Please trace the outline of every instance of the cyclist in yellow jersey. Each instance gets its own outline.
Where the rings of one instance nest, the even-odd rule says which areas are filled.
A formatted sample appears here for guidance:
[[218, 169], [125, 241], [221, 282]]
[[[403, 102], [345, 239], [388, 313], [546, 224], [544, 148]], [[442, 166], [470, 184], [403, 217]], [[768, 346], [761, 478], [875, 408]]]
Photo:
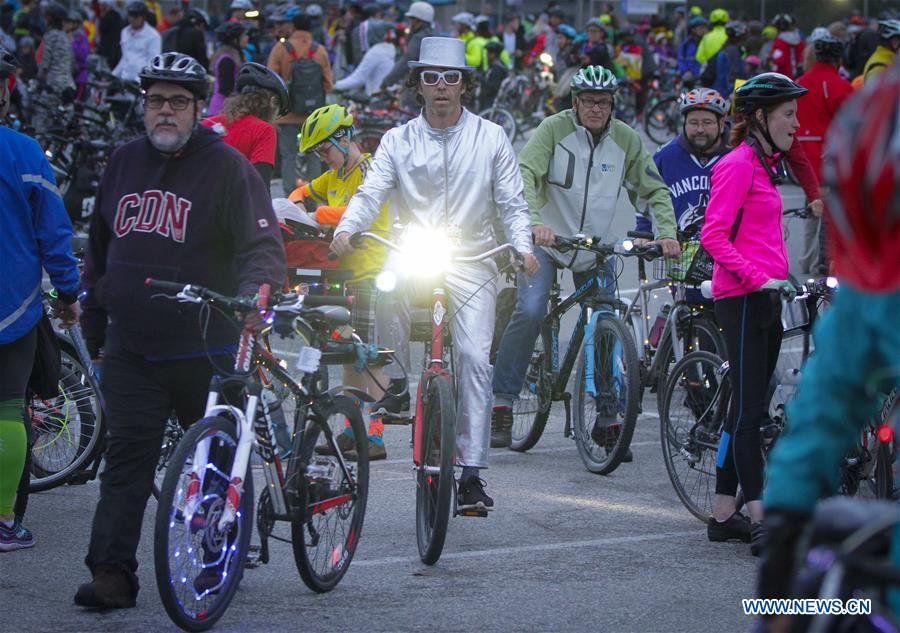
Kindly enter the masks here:
[[900, 19], [880, 20], [878, 30], [880, 38], [880, 44], [866, 62], [862, 75], [866, 82], [883, 72], [894, 63], [897, 53], [900, 48]]
[[[321, 225], [337, 225], [351, 199], [365, 179], [372, 158], [370, 154], [364, 154], [353, 140], [353, 117], [341, 105], [333, 104], [318, 109], [311, 114], [303, 125], [300, 138], [300, 151], [307, 153], [312, 152], [331, 169], [292, 193], [290, 199], [295, 202], [310, 200], [317, 205], [315, 219]], [[375, 343], [375, 321], [376, 291], [374, 279], [381, 270], [386, 256], [386, 248], [380, 245], [372, 245], [365, 249], [358, 249], [340, 260], [341, 267], [352, 271], [352, 277], [348, 282], [348, 292], [354, 297], [351, 324], [358, 335], [367, 343]], [[381, 398], [389, 380], [380, 368], [371, 367], [361, 373], [353, 365], [345, 365], [344, 370], [344, 384], [357, 387], [366, 391], [376, 400]], [[382, 421], [374, 419], [369, 422], [369, 460], [385, 459]], [[386, 238], [389, 233], [389, 210], [385, 202], [370, 230]], [[342, 451], [348, 451], [354, 446], [349, 426], [338, 441]]]

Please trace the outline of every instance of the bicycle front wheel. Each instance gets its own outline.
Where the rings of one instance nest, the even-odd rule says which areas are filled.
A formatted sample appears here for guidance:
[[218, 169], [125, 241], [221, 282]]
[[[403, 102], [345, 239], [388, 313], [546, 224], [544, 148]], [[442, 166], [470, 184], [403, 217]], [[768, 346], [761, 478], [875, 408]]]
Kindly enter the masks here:
[[429, 380], [425, 394], [424, 411], [421, 429], [421, 446], [422, 464], [417, 467], [416, 510], [417, 543], [421, 562], [430, 565], [435, 564], [440, 557], [445, 540], [449, 521], [454, 482], [453, 462], [455, 449], [455, 403], [450, 382], [438, 376]]
[[647, 111], [644, 120], [644, 129], [650, 139], [659, 145], [664, 144], [678, 134], [678, 122], [680, 118], [678, 114], [678, 97], [672, 96], [660, 101]]
[[[367, 499], [369, 477], [368, 440], [361, 412], [353, 400], [344, 396], [336, 396], [330, 405], [325, 406], [320, 420], [308, 420], [300, 446], [298, 471], [290, 478], [296, 482], [297, 502], [297, 517], [292, 522], [292, 545], [296, 565], [303, 581], [312, 590], [322, 593], [332, 590], [341, 580], [349, 568], [361, 535]], [[351, 449], [343, 452], [337, 438], [349, 427], [352, 433]]]
[[[584, 345], [578, 356], [574, 405], [574, 436], [579, 454], [586, 468], [591, 472], [605, 475], [614, 471], [626, 455], [634, 432], [640, 396], [640, 367], [633, 338], [623, 323], [611, 314], [601, 313], [596, 322], [593, 337], [593, 355], [586, 357]], [[592, 364], [593, 380], [587, 380], [587, 362]]]
[[[693, 351], [705, 351], [710, 352], [721, 358], [727, 357], [723, 336], [716, 323], [710, 318], [699, 316], [692, 316], [684, 319], [682, 323], [678, 324], [682, 358]], [[656, 384], [657, 406], [659, 414], [662, 415], [662, 401], [670, 373], [677, 361], [671, 333], [667, 332], [660, 342], [656, 353], [658, 357], [656, 364], [657, 369]]]
[[253, 519], [253, 482], [249, 466], [239, 504], [233, 520], [224, 525], [220, 521], [228, 504], [229, 477], [238, 445], [234, 424], [223, 417], [211, 417], [199, 421], [190, 428], [179, 443], [169, 463], [161, 491], [155, 524], [154, 557], [158, 590], [165, 609], [175, 624], [188, 631], [202, 631], [211, 628], [226, 611], [240, 583], [248, 551]]
[[721, 358], [709, 352], [697, 351], [687, 355], [672, 369], [664, 395], [660, 424], [663, 455], [667, 473], [680, 500], [693, 515], [705, 523], [711, 515], [715, 491], [716, 456], [723, 426], [726, 422], [731, 395], [730, 383]]

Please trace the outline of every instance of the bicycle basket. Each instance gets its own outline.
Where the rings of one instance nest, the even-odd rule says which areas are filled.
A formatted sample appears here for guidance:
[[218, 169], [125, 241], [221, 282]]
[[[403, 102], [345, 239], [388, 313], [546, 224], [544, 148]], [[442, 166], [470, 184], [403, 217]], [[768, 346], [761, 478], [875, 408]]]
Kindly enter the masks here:
[[654, 275], [657, 280], [665, 280], [669, 279], [692, 285], [699, 285], [704, 281], [712, 279], [713, 259], [697, 240], [682, 243], [682, 254], [676, 259], [657, 259], [654, 263]]

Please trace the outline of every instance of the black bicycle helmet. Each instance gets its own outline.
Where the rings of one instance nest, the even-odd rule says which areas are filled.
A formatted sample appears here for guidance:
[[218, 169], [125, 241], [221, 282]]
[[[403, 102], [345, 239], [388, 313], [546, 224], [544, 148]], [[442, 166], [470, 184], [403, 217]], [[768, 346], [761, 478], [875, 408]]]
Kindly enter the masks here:
[[504, 49], [504, 45], [500, 42], [495, 40], [489, 40], [485, 45], [485, 50], [490, 52], [494, 52], [498, 54], [502, 53]]
[[830, 34], [821, 37], [814, 42], [815, 57], [819, 60], [841, 60], [844, 49], [844, 43], [838, 38]]
[[290, 103], [288, 89], [284, 81], [278, 73], [261, 64], [253, 62], [247, 62], [240, 67], [237, 80], [237, 88], [239, 92], [252, 92], [258, 89], [264, 89], [276, 94], [279, 102], [279, 114], [284, 115], [290, 111]]
[[232, 42], [236, 42], [246, 31], [244, 24], [240, 22], [225, 22], [216, 29], [216, 36], [218, 40], [224, 43]]
[[150, 15], [149, 9], [146, 4], [142, 1], [136, 1], [128, 4], [126, 8], [126, 13], [129, 15], [142, 16], [146, 18]]
[[772, 25], [776, 27], [780, 31], [785, 31], [794, 28], [796, 21], [790, 14], [777, 14], [772, 21]]
[[69, 10], [61, 4], [54, 2], [48, 5], [43, 9], [45, 16], [54, 20], [54, 21], [61, 22], [68, 19], [69, 15]]
[[146, 90], [157, 82], [171, 83], [182, 86], [194, 93], [197, 98], [203, 99], [207, 97], [209, 86], [209, 76], [201, 64], [192, 57], [176, 52], [167, 52], [154, 57], [149, 64], [139, 74], [141, 89]]
[[797, 98], [809, 92], [806, 88], [798, 84], [783, 74], [772, 72], [766, 72], [749, 79], [735, 91], [735, 110], [747, 116], [752, 115], [759, 108], [780, 103]]
[[4, 79], [15, 73], [19, 67], [19, 63], [16, 57], [10, 52], [1, 46], [0, 47], [0, 78]]
[[739, 39], [747, 34], [747, 26], [742, 22], [736, 21], [728, 22], [725, 28], [728, 37], [733, 40]]
[[208, 14], [203, 10], [195, 8], [190, 8], [187, 13], [187, 18], [192, 25], [196, 26], [203, 22], [208, 29], [210, 22]]

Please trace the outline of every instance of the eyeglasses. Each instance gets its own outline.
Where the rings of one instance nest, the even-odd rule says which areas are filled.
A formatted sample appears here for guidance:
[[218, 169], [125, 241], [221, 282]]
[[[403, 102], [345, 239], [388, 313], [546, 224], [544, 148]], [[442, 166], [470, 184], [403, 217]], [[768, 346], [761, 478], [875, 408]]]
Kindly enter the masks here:
[[421, 73], [421, 80], [424, 85], [430, 86], [437, 85], [442, 78], [446, 85], [451, 86], [458, 85], [462, 79], [462, 72], [458, 70], [438, 71], [426, 70]]
[[602, 111], [611, 109], [613, 105], [613, 101], [609, 99], [594, 99], [579, 97], [578, 99], [583, 106], [589, 110], [596, 109]]
[[145, 108], [155, 110], [159, 110], [168, 102], [173, 110], [178, 111], [184, 111], [190, 104], [195, 102], [195, 99], [180, 95], [166, 98], [161, 95], [145, 95], [143, 99]]
[[325, 140], [312, 148], [311, 152], [321, 157], [326, 155], [333, 145], [330, 139]]

